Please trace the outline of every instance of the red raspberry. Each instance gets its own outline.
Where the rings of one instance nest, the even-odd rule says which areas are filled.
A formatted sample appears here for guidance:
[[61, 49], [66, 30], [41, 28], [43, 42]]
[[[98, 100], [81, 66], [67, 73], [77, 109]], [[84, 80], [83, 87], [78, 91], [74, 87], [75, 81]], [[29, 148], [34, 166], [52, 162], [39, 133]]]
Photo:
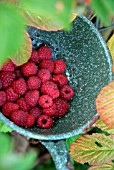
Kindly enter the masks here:
[[39, 60], [42, 60], [47, 59], [45, 60], [49, 59], [52, 59], [52, 53], [51, 49], [47, 46], [42, 46], [38, 51]]
[[54, 116], [56, 112], [56, 106], [54, 102], [53, 105], [51, 107], [47, 108], [43, 108], [43, 113], [49, 116]]
[[49, 80], [50, 80], [51, 76], [50, 71], [46, 69], [42, 69], [40, 70], [39, 70], [37, 75], [41, 80], [41, 82], [45, 82]]
[[36, 121], [41, 114], [42, 114], [42, 110], [38, 107], [34, 107], [30, 110], [30, 114], [31, 114], [35, 117]]
[[34, 125], [35, 121], [35, 119], [33, 115], [27, 114], [26, 117], [25, 127], [32, 127]]
[[67, 84], [68, 84], [68, 80], [66, 76], [62, 74], [58, 74], [54, 76], [52, 80], [53, 80], [53, 82], [57, 84], [58, 87], [61, 87]]
[[18, 79], [23, 77], [20, 69], [16, 69], [15, 72], [17, 80]]
[[69, 100], [74, 96], [74, 92], [73, 88], [68, 85], [63, 86], [60, 90], [60, 95], [63, 99], [68, 100]]
[[65, 71], [66, 67], [66, 65], [64, 61], [60, 59], [56, 60], [54, 62], [54, 69], [53, 73], [58, 74], [63, 73]]
[[0, 91], [0, 106], [2, 106], [6, 101], [6, 93], [4, 91]]
[[29, 79], [27, 81], [27, 85], [29, 90], [35, 90], [39, 89], [39, 88], [41, 84], [41, 80], [36, 76], [31, 76], [33, 77], [29, 77]]
[[11, 115], [10, 120], [14, 122], [16, 125], [21, 126], [25, 126], [26, 120], [26, 115], [27, 115], [24, 111], [20, 110], [16, 110], [18, 111], [14, 111]]
[[35, 90], [31, 91], [28, 91], [25, 96], [25, 100], [27, 103], [29, 105], [33, 107], [37, 104], [39, 97], [39, 91]]
[[2, 82], [2, 86], [3, 88], [7, 88], [7, 87], [11, 86], [12, 82], [14, 81], [16, 77], [15, 73], [7, 71], [2, 71], [0, 75], [1, 80]]
[[30, 110], [30, 106], [28, 105], [23, 97], [20, 98], [16, 101], [19, 106], [21, 110], [25, 111], [25, 112]]
[[53, 104], [52, 98], [50, 96], [46, 95], [42, 95], [39, 99], [39, 101], [38, 102], [41, 107], [46, 108], [51, 107]]
[[51, 72], [49, 73], [52, 73], [54, 69], [54, 62], [51, 60], [42, 60], [39, 65], [39, 69], [47, 69]]
[[0, 89], [2, 89], [2, 80], [0, 78]]
[[12, 85], [13, 90], [20, 95], [24, 95], [26, 93], [27, 89], [26, 81], [22, 78], [19, 78], [19, 79], [13, 82]]
[[6, 102], [2, 107], [2, 112], [6, 117], [10, 117], [12, 113], [13, 112], [19, 109], [19, 106], [17, 104], [10, 102]]
[[46, 115], [42, 115], [38, 118], [37, 123], [40, 128], [46, 129], [51, 128], [51, 127], [53, 124], [53, 119], [50, 117]]
[[54, 102], [56, 106], [56, 112], [54, 116], [55, 117], [59, 117], [64, 116], [67, 112], [69, 108], [69, 105], [67, 101], [61, 98], [58, 98], [54, 100]]
[[88, 5], [91, 3], [91, 0], [84, 0], [84, 3]]
[[31, 61], [37, 64], [39, 60], [38, 52], [36, 50], [32, 50], [32, 53], [30, 59]]
[[23, 74], [25, 77], [29, 77], [35, 75], [37, 72], [37, 65], [36, 67], [35, 63], [31, 62], [29, 62], [25, 63], [23, 66], [22, 64], [21, 70]]
[[14, 91], [12, 87], [8, 87], [5, 92], [6, 92], [6, 100], [12, 102], [16, 100], [17, 100], [18, 96], [19, 95], [15, 92]]
[[12, 61], [11, 60], [7, 61], [4, 65], [3, 64], [2, 71], [9, 71], [14, 72], [14, 65]]
[[59, 98], [59, 92], [58, 88], [56, 84], [50, 81], [46, 81], [48, 82], [44, 82], [41, 87], [41, 90], [42, 94], [47, 94], [48, 95], [53, 99], [57, 98], [58, 96]]

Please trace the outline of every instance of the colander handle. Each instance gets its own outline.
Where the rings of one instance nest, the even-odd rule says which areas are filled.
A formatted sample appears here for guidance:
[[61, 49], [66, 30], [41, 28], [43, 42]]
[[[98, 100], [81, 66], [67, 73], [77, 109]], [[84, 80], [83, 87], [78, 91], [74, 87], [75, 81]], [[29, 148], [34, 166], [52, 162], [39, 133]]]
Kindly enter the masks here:
[[58, 141], [41, 141], [42, 144], [47, 148], [51, 155], [55, 164], [57, 170], [72, 170], [74, 169], [70, 161], [70, 157], [67, 149], [65, 140], [60, 140]]

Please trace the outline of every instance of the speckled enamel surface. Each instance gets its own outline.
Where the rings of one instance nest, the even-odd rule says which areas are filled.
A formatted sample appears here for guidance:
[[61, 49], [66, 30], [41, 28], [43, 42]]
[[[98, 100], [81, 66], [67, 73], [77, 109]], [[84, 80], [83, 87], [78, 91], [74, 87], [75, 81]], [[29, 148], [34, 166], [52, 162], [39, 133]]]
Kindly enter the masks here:
[[28, 31], [33, 42], [33, 47], [36, 48], [41, 43], [45, 43], [43, 44], [49, 45], [53, 52], [53, 59], [62, 58], [67, 64], [66, 74], [69, 80], [69, 84], [75, 89], [75, 95], [70, 104], [70, 109], [67, 115], [59, 120], [55, 120], [54, 126], [50, 129], [46, 130], [41, 130], [36, 126], [32, 128], [21, 128], [17, 126], [6, 118], [0, 112], [0, 119], [19, 133], [32, 138], [48, 140], [55, 140], [67, 138], [73, 136], [77, 134], [82, 133], [83, 129], [89, 124], [91, 120], [96, 114], [95, 103], [95, 99], [99, 92], [101, 88], [110, 82], [112, 79], [111, 66], [112, 68], [111, 58], [106, 44], [101, 36], [91, 22], [87, 20], [84, 16], [78, 16], [73, 23], [72, 30], [69, 32], [60, 31], [54, 32], [49, 32], [38, 30], [34, 28], [30, 28]]

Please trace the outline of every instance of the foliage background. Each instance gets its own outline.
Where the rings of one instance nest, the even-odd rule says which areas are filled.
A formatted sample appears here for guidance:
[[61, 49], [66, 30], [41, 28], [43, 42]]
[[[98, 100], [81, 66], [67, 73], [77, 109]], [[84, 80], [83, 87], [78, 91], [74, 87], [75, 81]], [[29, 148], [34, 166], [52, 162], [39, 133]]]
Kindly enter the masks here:
[[[82, 0], [72, 0], [68, 1], [64, 0], [47, 0], [47, 4], [45, 4], [44, 0], [34, 0], [30, 1], [26, 0], [4, 0], [0, 2], [0, 35], [1, 39], [0, 44], [0, 65], [2, 65], [6, 60], [11, 59], [18, 65], [25, 63], [29, 58], [31, 53], [32, 47], [32, 43], [26, 31], [27, 28], [26, 25], [34, 26], [41, 29], [50, 30], [58, 30], [63, 28], [67, 31], [70, 27], [69, 22], [74, 19], [77, 14], [84, 14], [88, 19], [92, 21], [94, 25], [98, 28], [107, 43], [112, 36], [114, 32], [113, 28], [114, 18], [114, 1], [112, 0], [107, 1], [101, 0]], [[14, 132], [8, 127], [1, 122], [0, 123], [0, 170], [39, 170], [55, 170], [55, 166], [49, 152], [42, 146], [38, 140], [28, 139]], [[82, 133], [72, 138], [67, 139], [66, 142], [67, 146], [70, 151], [72, 164], [76, 170], [96, 169], [100, 169], [114, 168], [113, 161], [113, 141], [109, 146], [110, 152], [112, 156], [107, 164], [102, 165], [98, 167], [95, 166], [89, 167], [99, 160], [95, 160], [93, 155], [89, 158], [85, 152], [86, 147], [90, 145], [86, 144], [83, 144], [82, 151], [81, 155], [85, 154], [85, 160], [81, 156], [77, 160], [76, 155], [74, 156], [73, 152], [76, 153], [78, 140], [83, 139]], [[96, 151], [101, 151], [102, 146], [104, 145], [103, 140], [106, 139], [107, 143], [109, 139], [113, 140], [114, 130], [109, 128], [100, 120], [99, 120], [90, 131], [86, 134], [85, 138], [91, 138], [89, 141], [91, 146], [93, 137], [98, 138], [97, 145], [95, 145]], [[113, 40], [109, 47], [112, 53], [113, 45]], [[106, 155], [104, 154], [106, 159], [109, 159], [108, 154]], [[93, 148], [89, 148], [90, 155]], [[105, 151], [107, 154], [107, 147]], [[101, 135], [102, 139], [100, 140]], [[94, 163], [91, 163], [92, 160]]]

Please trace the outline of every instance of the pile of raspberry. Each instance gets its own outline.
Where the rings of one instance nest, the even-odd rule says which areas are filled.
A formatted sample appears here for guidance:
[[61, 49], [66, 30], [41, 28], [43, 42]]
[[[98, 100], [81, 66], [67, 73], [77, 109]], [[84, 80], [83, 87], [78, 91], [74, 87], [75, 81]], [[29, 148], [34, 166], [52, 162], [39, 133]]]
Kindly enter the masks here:
[[21, 66], [17, 66], [10, 60], [5, 63], [2, 67], [0, 71], [0, 105], [2, 113], [13, 122], [17, 125], [21, 127], [31, 127], [36, 124], [37, 124], [39, 128], [47, 129], [52, 127], [54, 122], [54, 118], [59, 118], [65, 115], [68, 111], [70, 107], [68, 101], [74, 96], [74, 91], [72, 87], [68, 85], [68, 81], [67, 77], [63, 74], [66, 68], [66, 64], [63, 60], [59, 59], [52, 61], [52, 53], [51, 49], [47, 46], [42, 46], [37, 50], [33, 50], [29, 61]]

